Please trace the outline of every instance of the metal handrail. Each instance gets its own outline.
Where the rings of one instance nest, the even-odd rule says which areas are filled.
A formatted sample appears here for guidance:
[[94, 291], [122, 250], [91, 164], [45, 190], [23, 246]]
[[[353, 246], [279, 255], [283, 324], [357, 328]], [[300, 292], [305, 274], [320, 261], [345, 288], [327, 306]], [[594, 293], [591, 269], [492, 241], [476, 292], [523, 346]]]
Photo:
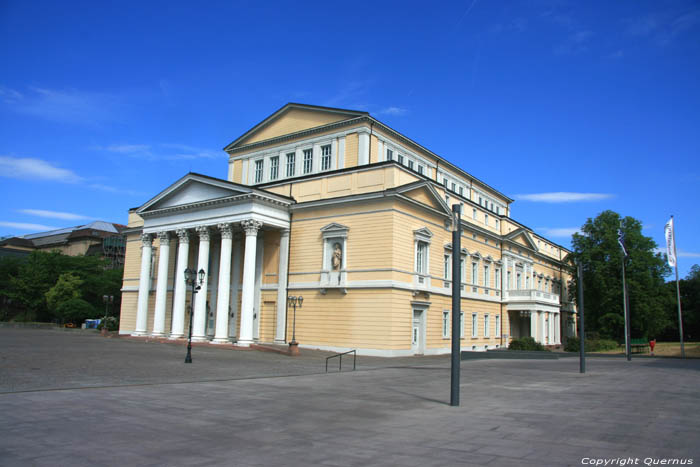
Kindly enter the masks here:
[[339, 372], [342, 371], [342, 356], [347, 354], [352, 353], [354, 354], [353, 361], [353, 372], [356, 368], [356, 350], [351, 350], [346, 352], [333, 355], [326, 358], [326, 374], [328, 371], [328, 360], [337, 357], [339, 357]]

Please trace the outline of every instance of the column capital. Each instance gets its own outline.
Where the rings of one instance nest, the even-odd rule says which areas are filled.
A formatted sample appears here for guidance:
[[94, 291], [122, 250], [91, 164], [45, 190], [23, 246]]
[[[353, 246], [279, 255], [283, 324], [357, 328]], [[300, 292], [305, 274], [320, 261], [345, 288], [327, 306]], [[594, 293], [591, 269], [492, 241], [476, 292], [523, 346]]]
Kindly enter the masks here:
[[217, 226], [221, 233], [222, 238], [225, 239], [231, 239], [233, 238], [233, 234], [232, 225], [229, 223], [222, 223], [217, 225]]
[[200, 239], [200, 241], [209, 241], [210, 239], [210, 232], [209, 227], [205, 226], [197, 226], [195, 229]]
[[166, 231], [162, 231], [157, 233], [157, 235], [161, 245], [166, 246], [170, 244], [170, 232]]
[[190, 235], [189, 231], [186, 229], [178, 229], [175, 231], [179, 241], [181, 243], [189, 243]]
[[280, 230], [280, 233], [282, 237], [288, 237], [290, 233], [290, 229], [285, 228]]
[[152, 245], [153, 239], [153, 235], [149, 233], [142, 233], [141, 237], [142, 245], [145, 247], [151, 247]]
[[263, 226], [262, 222], [252, 219], [242, 220], [241, 224], [247, 236], [252, 236], [257, 235], [258, 230]]

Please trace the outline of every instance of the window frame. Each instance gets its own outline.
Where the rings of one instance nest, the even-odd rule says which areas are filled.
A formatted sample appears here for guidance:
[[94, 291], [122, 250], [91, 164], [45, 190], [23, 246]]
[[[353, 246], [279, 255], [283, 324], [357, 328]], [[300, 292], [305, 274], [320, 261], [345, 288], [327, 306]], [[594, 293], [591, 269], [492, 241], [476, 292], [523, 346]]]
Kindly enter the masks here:
[[294, 177], [295, 175], [296, 157], [296, 152], [287, 152], [286, 155], [286, 177]]
[[321, 145], [321, 171], [327, 171], [331, 169], [332, 161], [332, 144]]
[[254, 184], [258, 184], [263, 182], [264, 172], [264, 159], [256, 159], [254, 165]]
[[[302, 152], [303, 156], [302, 171], [304, 175], [311, 174], [313, 171], [313, 148], [309, 148], [307, 149], [303, 149]], [[308, 165], [308, 171], [307, 168], [307, 163]]]
[[270, 180], [277, 180], [279, 177], [279, 155], [275, 155], [277, 156], [272, 156], [270, 159]]

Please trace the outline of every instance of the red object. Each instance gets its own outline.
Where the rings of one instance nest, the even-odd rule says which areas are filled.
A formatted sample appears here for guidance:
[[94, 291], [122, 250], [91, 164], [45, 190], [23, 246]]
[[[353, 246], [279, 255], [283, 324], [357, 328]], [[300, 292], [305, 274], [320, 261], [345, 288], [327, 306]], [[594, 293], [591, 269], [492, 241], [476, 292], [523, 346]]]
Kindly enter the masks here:
[[651, 352], [653, 353], [656, 342], [655, 338], [654, 340], [649, 341], [649, 344]]

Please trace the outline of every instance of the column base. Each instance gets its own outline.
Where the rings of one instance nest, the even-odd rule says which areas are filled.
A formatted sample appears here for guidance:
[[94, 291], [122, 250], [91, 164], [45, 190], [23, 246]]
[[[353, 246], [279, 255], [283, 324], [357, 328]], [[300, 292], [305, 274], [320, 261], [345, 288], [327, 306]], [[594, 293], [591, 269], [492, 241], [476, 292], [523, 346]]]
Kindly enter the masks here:
[[200, 342], [198, 343], [205, 342], [210, 342], [209, 338], [205, 336], [196, 336], [198, 337], [193, 336], [192, 338], [192, 342]]
[[131, 336], [138, 337], [147, 337], [148, 335], [149, 334], [145, 331], [134, 331], [131, 335]]
[[164, 332], [154, 332], [149, 336], [156, 338], [162, 338], [166, 336]]
[[172, 335], [168, 336], [168, 339], [171, 340], [183, 339], [184, 338], [184, 334], [170, 334]]
[[284, 339], [274, 339], [274, 343], [277, 344], [283, 345], [287, 343]]
[[210, 341], [211, 344], [231, 344], [232, 342], [230, 338], [215, 338]]
[[236, 345], [242, 347], [248, 347], [255, 342], [252, 341], [254, 340], [244, 340], [242, 339], [237, 341]]

